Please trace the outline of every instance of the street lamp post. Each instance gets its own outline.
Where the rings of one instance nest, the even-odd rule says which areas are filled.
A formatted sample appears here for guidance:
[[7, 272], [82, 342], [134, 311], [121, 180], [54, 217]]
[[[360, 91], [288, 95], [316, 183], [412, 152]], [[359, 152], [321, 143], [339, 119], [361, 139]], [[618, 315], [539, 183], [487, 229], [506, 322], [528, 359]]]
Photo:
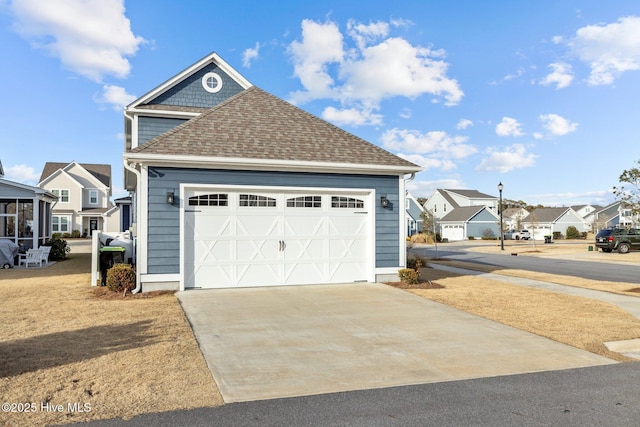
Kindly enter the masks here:
[[500, 202], [499, 202], [500, 224], [500, 234], [501, 250], [504, 251], [504, 242], [503, 221], [503, 217], [502, 200], [502, 196], [503, 184], [500, 182], [498, 186], [499, 192]]

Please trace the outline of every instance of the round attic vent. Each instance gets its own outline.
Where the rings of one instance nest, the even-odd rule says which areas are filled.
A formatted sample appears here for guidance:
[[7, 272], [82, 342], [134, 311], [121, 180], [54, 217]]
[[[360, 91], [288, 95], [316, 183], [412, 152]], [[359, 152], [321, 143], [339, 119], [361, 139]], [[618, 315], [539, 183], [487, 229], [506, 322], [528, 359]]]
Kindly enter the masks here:
[[209, 72], [204, 75], [202, 79], [202, 85], [205, 90], [210, 93], [215, 93], [219, 92], [222, 88], [223, 83], [221, 78], [218, 74], [213, 72]]

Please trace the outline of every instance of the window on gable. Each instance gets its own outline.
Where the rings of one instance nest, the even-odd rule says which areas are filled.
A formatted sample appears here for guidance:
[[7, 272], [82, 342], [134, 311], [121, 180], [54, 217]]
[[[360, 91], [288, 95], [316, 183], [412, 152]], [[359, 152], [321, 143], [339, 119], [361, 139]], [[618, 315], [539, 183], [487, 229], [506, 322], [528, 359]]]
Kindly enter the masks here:
[[340, 196], [331, 196], [331, 208], [364, 208], [364, 201], [360, 199], [353, 198]]
[[69, 202], [69, 190], [67, 189], [52, 189], [51, 192], [58, 197], [58, 202], [61, 202], [65, 203]]
[[260, 195], [250, 194], [240, 194], [239, 201], [239, 206], [244, 207], [276, 207], [276, 199], [269, 197]]
[[228, 194], [206, 194], [204, 195], [194, 196], [189, 198], [188, 203], [191, 206], [228, 206]]
[[321, 208], [321, 196], [300, 196], [296, 197], [287, 199], [287, 207], [302, 208]]
[[98, 191], [96, 190], [90, 190], [89, 193], [89, 203], [93, 205], [98, 204]]

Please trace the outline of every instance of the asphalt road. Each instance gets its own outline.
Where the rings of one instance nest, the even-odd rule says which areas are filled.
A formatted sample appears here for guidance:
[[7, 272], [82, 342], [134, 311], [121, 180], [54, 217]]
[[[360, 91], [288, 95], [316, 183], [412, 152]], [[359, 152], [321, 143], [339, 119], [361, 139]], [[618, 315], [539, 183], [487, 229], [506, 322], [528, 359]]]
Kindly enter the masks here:
[[640, 363], [619, 364], [568, 370], [411, 386], [229, 404], [220, 407], [142, 415], [127, 421], [117, 420], [96, 421], [77, 425], [99, 427], [130, 426], [194, 426], [347, 426], [554, 426], [558, 425], [577, 426], [638, 426], [640, 418]]
[[[429, 258], [440, 258], [452, 260], [471, 262], [487, 265], [492, 265], [504, 268], [517, 269], [579, 277], [589, 279], [607, 281], [616, 281], [632, 283], [640, 283], [640, 267], [636, 264], [629, 264], [598, 262], [589, 262], [547, 258], [531, 256], [511, 256], [508, 252], [504, 254], [491, 254], [476, 252], [465, 252], [465, 245], [448, 245], [444, 244], [438, 246], [437, 255], [434, 246], [412, 248], [411, 252]], [[612, 253], [611, 256], [625, 256]]]

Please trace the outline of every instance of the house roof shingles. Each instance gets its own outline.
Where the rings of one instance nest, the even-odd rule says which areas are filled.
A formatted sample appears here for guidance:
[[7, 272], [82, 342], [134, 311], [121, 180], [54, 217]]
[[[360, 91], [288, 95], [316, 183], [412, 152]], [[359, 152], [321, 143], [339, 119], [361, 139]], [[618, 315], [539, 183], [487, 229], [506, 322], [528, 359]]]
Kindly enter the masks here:
[[400, 169], [417, 170], [418, 166], [325, 121], [256, 87], [252, 86], [202, 114], [135, 148], [130, 152], [157, 155], [177, 155], [228, 158], [239, 158], [309, 162], [396, 166]]
[[475, 216], [482, 210], [486, 208], [486, 206], [469, 206], [467, 207], [458, 207], [449, 213], [439, 220], [441, 222], [463, 222], [469, 220]]
[[[111, 165], [105, 164], [95, 164], [77, 163], [84, 168], [106, 186], [110, 186], [111, 174]], [[63, 169], [71, 163], [51, 162], [46, 162], [41, 175], [39, 182], [43, 181], [58, 170]]]
[[571, 209], [566, 207], [559, 207], [555, 208], [538, 208], [533, 211], [529, 215], [526, 220], [529, 223], [537, 222], [538, 223], [550, 223], [554, 222], [562, 216], [566, 211]]

